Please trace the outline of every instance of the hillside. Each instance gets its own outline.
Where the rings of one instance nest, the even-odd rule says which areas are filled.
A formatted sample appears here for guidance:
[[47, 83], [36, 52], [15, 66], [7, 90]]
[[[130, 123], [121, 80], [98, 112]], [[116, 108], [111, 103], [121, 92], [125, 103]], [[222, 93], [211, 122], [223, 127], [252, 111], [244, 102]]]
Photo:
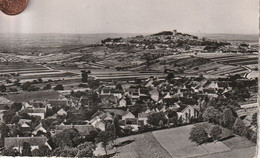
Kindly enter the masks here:
[[[202, 74], [221, 76], [238, 74], [244, 76], [251, 71], [246, 67], [253, 68], [257, 68], [257, 54], [258, 46], [251, 43], [224, 42], [179, 32], [175, 31], [165, 31], [145, 36], [141, 35], [132, 37], [120, 36], [111, 36], [102, 40], [101, 36], [89, 36], [85, 39], [81, 36], [73, 36], [73, 38], [64, 43], [57, 37], [53, 38], [53, 43], [47, 42], [40, 46], [39, 43], [40, 39], [34, 36], [35, 48], [30, 45], [23, 45], [24, 48], [19, 53], [15, 52], [6, 54], [5, 52], [0, 53], [0, 61], [9, 61], [11, 57], [16, 61], [31, 62], [35, 62], [39, 64], [44, 64], [54, 69], [72, 70], [79, 69], [111, 69], [119, 71], [156, 71], [163, 72], [170, 71], [179, 74], [198, 75]], [[48, 39], [45, 36], [41, 38], [44, 42]], [[227, 62], [226, 57], [232, 59], [231, 62]], [[94, 42], [87, 42], [94, 38]], [[28, 40], [21, 38], [23, 42]], [[87, 45], [87, 43], [92, 43], [92, 45]], [[220, 71], [219, 67], [223, 68]], [[219, 58], [217, 61], [215, 57]], [[38, 51], [34, 52], [35, 49]]]

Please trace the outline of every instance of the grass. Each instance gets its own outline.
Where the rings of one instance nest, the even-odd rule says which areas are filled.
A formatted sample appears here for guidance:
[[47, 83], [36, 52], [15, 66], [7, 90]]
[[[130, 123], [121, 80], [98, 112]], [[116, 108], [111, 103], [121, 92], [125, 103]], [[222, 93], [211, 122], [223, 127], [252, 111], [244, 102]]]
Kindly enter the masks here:
[[213, 143], [215, 142], [207, 143], [202, 145], [198, 145], [194, 143], [189, 140], [189, 134], [191, 130], [191, 128], [195, 126], [193, 125], [186, 125], [188, 126], [184, 126], [176, 128], [169, 129], [153, 132], [153, 134], [156, 139], [168, 152], [172, 157], [189, 157], [205, 155], [210, 154], [217, 152], [222, 152], [231, 150], [230, 149], [230, 148], [221, 142]]
[[202, 158], [252, 158], [257, 157], [256, 154], [256, 147], [249, 147], [251, 148], [238, 149], [232, 150], [230, 151], [217, 153], [203, 156], [199, 156]]
[[139, 157], [148, 158], [155, 158], [153, 157], [162, 158], [169, 158], [172, 156], [167, 153], [167, 152], [157, 141], [151, 132], [148, 133], [131, 136], [120, 138], [118, 138], [115, 143], [121, 145], [117, 147], [117, 151], [118, 153], [113, 157], [120, 158], [135, 158]]
[[32, 100], [43, 101], [46, 99], [55, 99], [59, 98], [60, 94], [58, 92], [52, 91], [40, 91], [36, 92], [25, 92], [21, 94], [13, 94], [5, 96], [8, 99], [15, 102], [28, 102]]
[[222, 142], [230, 148], [233, 149], [239, 149], [252, 147], [256, 146], [256, 144], [243, 137], [237, 136], [234, 137], [223, 141]]

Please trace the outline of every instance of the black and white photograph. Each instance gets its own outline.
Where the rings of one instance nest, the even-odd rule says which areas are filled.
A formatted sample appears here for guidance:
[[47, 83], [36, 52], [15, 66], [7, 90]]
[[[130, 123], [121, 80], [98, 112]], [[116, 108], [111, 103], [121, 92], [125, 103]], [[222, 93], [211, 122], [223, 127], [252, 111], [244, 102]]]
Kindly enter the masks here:
[[77, 157], [100, 158], [251, 158], [258, 157], [257, 149], [258, 131], [258, 115], [259, 37], [259, 0], [253, 0], [0, 0], [0, 157]]

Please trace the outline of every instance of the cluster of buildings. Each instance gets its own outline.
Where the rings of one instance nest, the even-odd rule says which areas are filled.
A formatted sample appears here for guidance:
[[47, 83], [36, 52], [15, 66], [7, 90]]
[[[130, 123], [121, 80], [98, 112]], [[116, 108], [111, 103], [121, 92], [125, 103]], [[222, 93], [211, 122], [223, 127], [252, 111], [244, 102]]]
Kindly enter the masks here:
[[[33, 120], [30, 118], [20, 118], [17, 124], [6, 124], [11, 128], [19, 127], [23, 133], [22, 138], [18, 135], [15, 137], [6, 137], [4, 140], [6, 148], [13, 146], [20, 152], [23, 142], [30, 142], [33, 149], [37, 148], [42, 145], [45, 145], [52, 149], [51, 145], [49, 145], [46, 135], [48, 133], [52, 136], [66, 129], [75, 128], [77, 129], [82, 137], [86, 137], [93, 131], [106, 131], [109, 124], [114, 124], [116, 118], [121, 129], [129, 129], [134, 132], [138, 131], [142, 126], [154, 126], [149, 123], [149, 116], [158, 113], [162, 113], [166, 119], [171, 120], [168, 116], [170, 111], [174, 111], [177, 115], [176, 119], [180, 120], [183, 124], [190, 123], [192, 119], [198, 118], [202, 108], [207, 106], [208, 99], [217, 97], [232, 90], [229, 84], [229, 81], [220, 81], [198, 77], [184, 77], [162, 78], [150, 77], [137, 80], [112, 82], [102, 82], [98, 88], [92, 91], [91, 95], [97, 95], [93, 104], [93, 97], [88, 96], [84, 96], [77, 98], [70, 96], [64, 97], [57, 99], [48, 99], [44, 101], [38, 101], [24, 102], [21, 109], [16, 114], [25, 113], [32, 117], [37, 117], [41, 121], [36, 125], [32, 125]], [[87, 120], [80, 120], [76, 123], [67, 121], [68, 109], [79, 109], [83, 106], [90, 109], [94, 107], [99, 109]], [[58, 119], [63, 118], [60, 122], [49, 128], [44, 127], [42, 121], [48, 119]], [[47, 114], [49, 109], [55, 109], [55, 113]], [[167, 125], [173, 125], [174, 122], [167, 121]]]

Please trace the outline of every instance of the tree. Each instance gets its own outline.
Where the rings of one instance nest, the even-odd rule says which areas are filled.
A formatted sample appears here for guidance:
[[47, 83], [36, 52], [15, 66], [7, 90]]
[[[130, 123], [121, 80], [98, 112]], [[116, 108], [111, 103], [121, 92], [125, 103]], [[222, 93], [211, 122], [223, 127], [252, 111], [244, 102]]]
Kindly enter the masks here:
[[226, 108], [221, 115], [220, 122], [223, 127], [226, 127], [231, 129], [235, 121], [235, 118], [231, 109], [227, 108]]
[[191, 130], [189, 139], [194, 142], [195, 142], [199, 145], [204, 143], [208, 141], [208, 134], [206, 130], [205, 130], [203, 126], [196, 126], [191, 129]]
[[53, 89], [57, 91], [58, 90], [64, 90], [64, 88], [62, 84], [58, 84], [57, 86], [53, 88]]
[[6, 79], [6, 83], [8, 84], [12, 83], [12, 81], [8, 79]]
[[11, 109], [12, 109], [17, 112], [17, 111], [21, 110], [21, 109], [23, 105], [21, 102], [15, 102], [11, 105]]
[[38, 81], [40, 83], [44, 82], [43, 81], [42, 78], [38, 78], [37, 82]]
[[6, 149], [4, 149], [2, 154], [4, 155], [2, 156], [12, 156], [13, 157], [18, 156], [18, 152], [14, 149], [13, 150], [13, 146], [10, 147]]
[[31, 147], [31, 146], [28, 142], [24, 142], [23, 145], [22, 156], [32, 156]]
[[52, 156], [65, 157], [76, 157], [77, 153], [78, 153], [78, 149], [76, 148], [72, 148], [67, 146], [65, 147], [61, 147], [57, 148], [53, 151]]
[[14, 85], [17, 86], [21, 86], [20, 80], [18, 78], [15, 82], [14, 80]]
[[207, 108], [204, 112], [202, 116], [204, 120], [209, 122], [212, 123], [218, 123], [219, 121], [220, 112], [217, 108], [216, 110], [213, 106], [211, 106]]
[[47, 155], [42, 155], [40, 154], [40, 150], [38, 149], [34, 149], [32, 152], [32, 156], [36, 157], [45, 156]]
[[39, 146], [40, 156], [46, 156], [44, 157], [49, 156], [51, 155], [51, 152], [48, 146], [44, 145], [40, 145], [42, 146]]
[[168, 116], [167, 114], [168, 118], [178, 117], [176, 116], [178, 116], [177, 112], [173, 110], [169, 110], [168, 112]]
[[82, 78], [83, 79], [81, 79], [83, 83], [89, 82], [88, 81], [88, 75], [92, 72], [88, 71], [81, 71], [82, 75], [81, 73]]
[[245, 125], [241, 119], [239, 118], [238, 117], [235, 121], [235, 123], [233, 125], [232, 129], [234, 132], [235, 133], [239, 135], [244, 135], [244, 130], [246, 129]]
[[3, 83], [0, 87], [0, 91], [2, 92], [6, 92], [6, 87]]
[[31, 92], [32, 91], [36, 91], [40, 90], [40, 88], [34, 85], [30, 85], [27, 90], [27, 91]]
[[17, 124], [21, 118], [19, 118], [21, 117], [16, 115], [12, 118], [11, 123], [12, 124]]
[[96, 139], [97, 144], [98, 143], [102, 143], [103, 148], [104, 147], [106, 154], [107, 157], [107, 150], [106, 148], [109, 142], [115, 138], [114, 136], [114, 132], [108, 131], [101, 131], [98, 135]]
[[90, 142], [95, 142], [95, 138], [97, 137], [98, 133], [99, 132], [95, 130], [91, 130], [87, 136], [86, 135], [86, 140]]
[[28, 82], [23, 83], [21, 86], [22, 90], [27, 91], [28, 89], [31, 85], [31, 83], [27, 81]]
[[77, 150], [78, 148], [78, 153], [76, 157], [93, 157], [93, 152], [95, 148], [95, 145], [91, 142], [85, 142], [85, 143], [78, 145]]
[[44, 90], [50, 90], [52, 88], [51, 84], [48, 84], [44, 86], [43, 89]]
[[257, 121], [258, 113], [254, 113], [252, 116], [252, 123], [251, 124], [255, 126], [257, 126]]
[[164, 121], [163, 122], [164, 125], [167, 121], [166, 117], [165, 117], [164, 113], [160, 112], [158, 113], [154, 113], [148, 116], [148, 118], [147, 122], [152, 125], [157, 126], [159, 126], [160, 121]]
[[11, 121], [16, 114], [16, 112], [12, 110], [7, 110], [9, 111], [5, 111], [3, 116], [3, 120], [6, 124], [10, 124], [11, 122]]
[[66, 129], [61, 132], [57, 134], [53, 137], [53, 141], [57, 147], [66, 147], [64, 146], [72, 147], [76, 147], [80, 142], [81, 141], [79, 132], [74, 128], [70, 128], [72, 129]]
[[219, 140], [221, 138], [222, 130], [219, 126], [215, 125], [217, 126], [213, 126], [211, 130], [210, 134], [213, 140]]
[[8, 126], [4, 123], [0, 123], [0, 129], [2, 138], [4, 138], [8, 135], [9, 131], [9, 130]]
[[118, 84], [117, 82], [116, 87], [115, 89], [120, 90], [120, 91], [124, 89], [123, 88], [121, 84], [119, 82]]

